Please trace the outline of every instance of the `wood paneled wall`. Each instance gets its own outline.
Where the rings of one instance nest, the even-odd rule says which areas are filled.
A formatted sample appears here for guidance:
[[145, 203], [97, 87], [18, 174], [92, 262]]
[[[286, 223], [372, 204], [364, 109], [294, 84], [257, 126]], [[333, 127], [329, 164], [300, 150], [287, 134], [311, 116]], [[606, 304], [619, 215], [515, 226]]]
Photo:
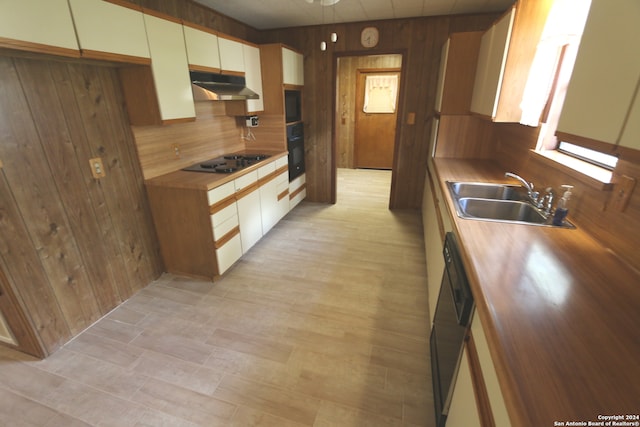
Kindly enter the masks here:
[[368, 55], [366, 56], [355, 56], [339, 57], [337, 67], [337, 94], [335, 114], [336, 163], [338, 168], [354, 168], [354, 162], [355, 110], [356, 106], [356, 74], [358, 69], [400, 68], [402, 64], [402, 55]]
[[[162, 266], [132, 135], [126, 115], [116, 69], [73, 63], [5, 57], [0, 57], [0, 157], [2, 165], [0, 180], [0, 266], [6, 274], [9, 284], [26, 308], [46, 354], [50, 353], [160, 275]], [[92, 177], [89, 158], [102, 158], [106, 177], [98, 180]]]
[[[403, 53], [402, 76], [399, 109], [402, 121], [397, 131], [396, 164], [393, 174], [390, 208], [420, 209], [427, 160], [428, 140], [434, 108], [437, 75], [442, 45], [450, 32], [485, 30], [498, 15], [494, 14], [474, 15], [403, 19], [373, 22], [329, 25], [266, 31], [261, 36], [261, 43], [283, 42], [303, 52], [305, 63], [305, 132], [307, 180], [307, 199], [319, 202], [329, 202], [333, 200], [335, 188], [333, 135], [335, 81], [337, 57], [365, 54], [374, 54]], [[380, 43], [373, 49], [364, 50], [360, 44], [360, 33], [363, 28], [370, 25], [378, 26], [380, 33]], [[331, 31], [338, 32], [338, 43], [328, 43], [327, 51], [321, 51], [319, 47], [321, 40], [327, 41]], [[415, 124], [407, 124], [408, 113], [415, 113]]]

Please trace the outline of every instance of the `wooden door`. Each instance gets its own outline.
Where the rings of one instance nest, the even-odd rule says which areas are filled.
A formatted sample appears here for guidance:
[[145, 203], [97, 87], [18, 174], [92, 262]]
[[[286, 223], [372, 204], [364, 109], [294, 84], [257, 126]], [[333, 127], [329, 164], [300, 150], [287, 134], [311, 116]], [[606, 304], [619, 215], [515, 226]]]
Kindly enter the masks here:
[[[398, 92], [400, 80], [400, 71], [396, 69], [386, 69], [384, 70], [358, 70], [356, 84], [356, 100], [354, 150], [354, 168], [392, 169], [396, 129]], [[388, 81], [377, 86], [370, 83], [368, 88], [367, 77], [371, 78], [369, 82], [379, 78]]]

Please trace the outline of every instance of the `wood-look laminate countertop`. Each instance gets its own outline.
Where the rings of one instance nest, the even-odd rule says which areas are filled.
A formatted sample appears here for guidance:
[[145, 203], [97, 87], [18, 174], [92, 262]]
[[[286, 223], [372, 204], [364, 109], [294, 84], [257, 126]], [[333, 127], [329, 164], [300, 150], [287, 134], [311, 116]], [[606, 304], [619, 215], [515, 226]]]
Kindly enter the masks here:
[[[233, 180], [243, 175], [259, 168], [282, 157], [287, 155], [288, 151], [279, 151], [259, 150], [260, 154], [265, 154], [270, 156], [266, 159], [259, 161], [236, 172], [230, 173], [212, 173], [188, 171], [179, 170], [146, 180], [145, 185], [202, 190], [209, 190]], [[227, 154], [249, 154], [256, 153], [256, 150], [245, 150]]]
[[444, 181], [514, 182], [504, 177], [504, 171], [490, 161], [435, 158], [434, 162], [438, 179], [457, 237], [480, 319], [487, 337], [500, 385], [513, 426], [532, 427], [549, 427], [568, 422], [601, 422], [603, 416], [640, 414], [640, 275], [588, 234], [588, 230], [556, 228], [463, 219], [457, 216]]

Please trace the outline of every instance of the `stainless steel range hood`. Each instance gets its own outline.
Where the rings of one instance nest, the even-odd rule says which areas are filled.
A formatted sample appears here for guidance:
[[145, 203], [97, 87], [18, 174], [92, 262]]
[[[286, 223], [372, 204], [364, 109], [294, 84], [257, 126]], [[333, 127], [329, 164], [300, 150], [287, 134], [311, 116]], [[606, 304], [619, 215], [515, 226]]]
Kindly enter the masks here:
[[236, 100], [259, 99], [259, 95], [250, 89], [246, 87], [246, 81], [244, 77], [200, 72], [190, 72], [191, 79], [194, 98], [196, 101], [211, 100]]

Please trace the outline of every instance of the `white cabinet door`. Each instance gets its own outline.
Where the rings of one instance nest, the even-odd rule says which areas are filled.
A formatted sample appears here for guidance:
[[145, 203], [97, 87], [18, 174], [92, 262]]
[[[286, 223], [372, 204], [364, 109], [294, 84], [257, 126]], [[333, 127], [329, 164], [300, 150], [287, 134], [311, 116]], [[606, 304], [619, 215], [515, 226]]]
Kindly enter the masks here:
[[83, 51], [83, 56], [100, 58], [98, 52], [102, 52], [135, 57], [150, 58], [143, 15], [141, 11], [100, 0], [69, 0], [80, 47]]
[[438, 223], [436, 197], [431, 188], [431, 184], [438, 185], [430, 182], [430, 173], [425, 173], [424, 196], [422, 211], [424, 226], [424, 234], [426, 261], [428, 266], [427, 271], [427, 286], [428, 294], [430, 319], [432, 324], [438, 298], [440, 287], [445, 266], [444, 259], [442, 254], [443, 244]]
[[72, 18], [67, 0], [2, 0], [0, 4], [0, 46], [33, 51], [72, 56], [80, 56]]
[[154, 16], [148, 14], [144, 14], [145, 23], [152, 62], [151, 66], [162, 120], [171, 120], [195, 117], [195, 110], [188, 67], [184, 38], [181, 24]]
[[619, 144], [625, 147], [640, 150], [640, 97], [637, 93], [633, 104], [631, 107], [628, 118], [621, 137]]
[[[616, 143], [620, 135], [626, 115], [631, 105], [636, 85], [640, 76], [640, 55], [637, 50], [640, 43], [640, 3], [636, 0], [592, 0], [591, 6], [582, 37], [557, 129], [562, 132], [603, 142]], [[625, 138], [625, 146], [629, 141]]]
[[245, 68], [243, 52], [243, 44], [235, 40], [232, 40], [219, 35], [218, 40], [221, 68], [223, 73], [225, 72], [235, 74], [245, 74]]
[[259, 191], [262, 222], [262, 231], [264, 235], [279, 221], [278, 212], [278, 202], [277, 183], [273, 175], [276, 171], [276, 162], [272, 162], [258, 169], [259, 180], [262, 180]]
[[477, 310], [472, 317], [471, 326], [471, 330], [477, 353], [480, 366], [485, 383], [492, 413], [496, 426], [507, 427], [511, 427], [511, 422], [507, 411], [506, 406], [491, 356], [488, 343]]
[[202, 30], [183, 23], [183, 28], [187, 53], [188, 61], [190, 68], [195, 69], [207, 70], [213, 72], [220, 72], [220, 59], [218, 45], [218, 36], [211, 31]]
[[442, 98], [446, 76], [445, 73], [447, 66], [448, 55], [451, 39], [449, 38], [442, 47], [440, 63], [438, 76], [436, 97], [435, 106], [436, 111], [440, 112], [442, 107]]
[[221, 247], [216, 250], [216, 257], [218, 265], [218, 272], [220, 275], [227, 271], [242, 255], [242, 250], [240, 234], [238, 234], [228, 241]]
[[511, 12], [505, 15], [488, 30], [483, 35], [480, 48], [471, 104], [471, 111], [491, 118], [495, 117], [498, 104], [500, 91], [507, 57], [509, 43], [516, 9], [512, 7]]
[[478, 411], [475, 398], [472, 378], [468, 360], [467, 350], [466, 345], [461, 360], [456, 380], [448, 415], [446, 421], [446, 427], [481, 427], [482, 425]]
[[247, 100], [247, 112], [260, 112], [264, 110], [263, 92], [262, 83], [260, 49], [254, 46], [243, 44], [243, 51], [245, 71], [246, 86], [255, 92], [259, 95], [259, 99], [253, 100]]
[[260, 198], [259, 190], [257, 182], [258, 178], [257, 171], [253, 171], [238, 178], [234, 181], [237, 197], [238, 216], [239, 220], [240, 232], [243, 253], [247, 253], [251, 247], [261, 239], [262, 235], [262, 226]]
[[288, 48], [282, 47], [283, 82], [284, 84], [299, 85], [304, 85], [304, 66], [303, 55]]

